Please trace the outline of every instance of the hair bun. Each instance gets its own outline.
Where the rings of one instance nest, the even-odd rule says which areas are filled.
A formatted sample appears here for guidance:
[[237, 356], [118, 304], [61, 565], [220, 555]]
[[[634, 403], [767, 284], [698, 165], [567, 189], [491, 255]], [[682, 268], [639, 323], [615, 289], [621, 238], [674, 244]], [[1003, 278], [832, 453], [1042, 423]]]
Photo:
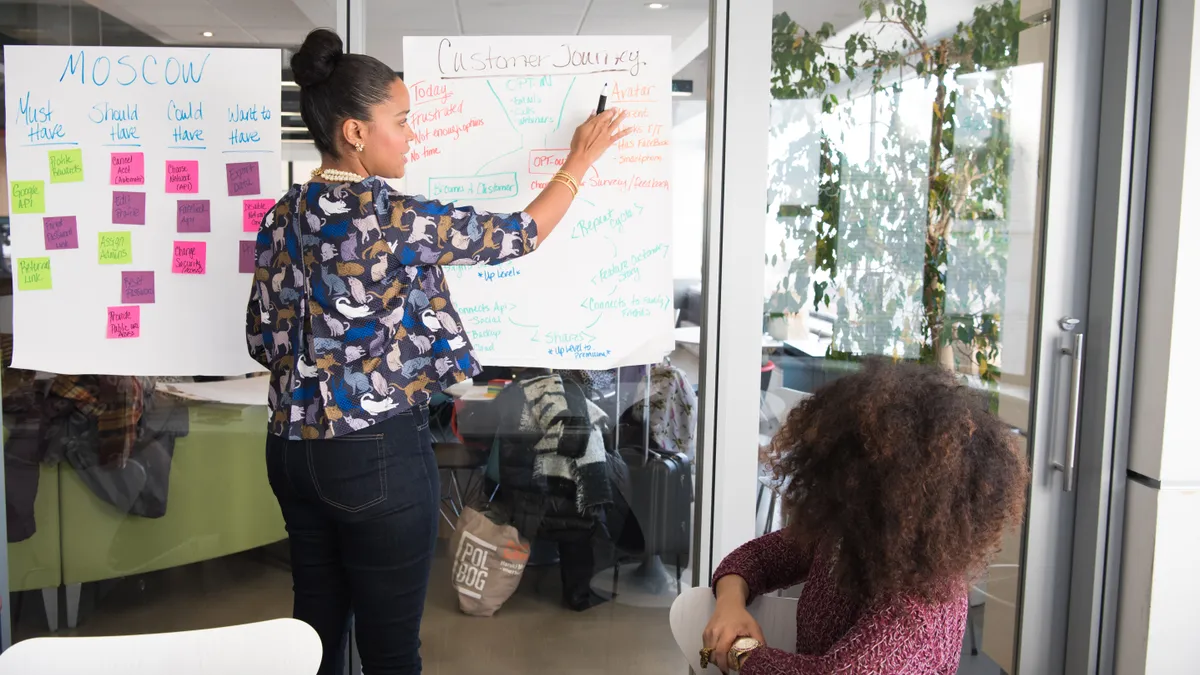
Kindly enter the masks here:
[[343, 53], [343, 42], [337, 34], [327, 29], [316, 29], [309, 33], [299, 50], [291, 58], [291, 68], [294, 80], [301, 87], [308, 87], [316, 85], [328, 79], [332, 74]]

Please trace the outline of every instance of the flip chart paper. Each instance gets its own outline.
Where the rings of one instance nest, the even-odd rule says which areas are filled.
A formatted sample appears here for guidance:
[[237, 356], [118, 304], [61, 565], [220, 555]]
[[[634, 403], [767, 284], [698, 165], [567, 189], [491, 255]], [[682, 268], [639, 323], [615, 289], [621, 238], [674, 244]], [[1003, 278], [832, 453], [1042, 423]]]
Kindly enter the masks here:
[[[262, 370], [246, 353], [244, 315], [253, 276], [240, 272], [242, 231], [244, 198], [277, 198], [284, 192], [280, 175], [279, 50], [157, 47], [7, 46], [5, 52], [6, 149], [8, 166], [13, 276], [14, 367], [47, 372], [152, 376], [235, 375]], [[257, 165], [258, 192], [229, 196], [230, 165]], [[251, 189], [252, 170], [233, 171], [238, 192]], [[189, 254], [176, 256], [175, 242], [196, 242]], [[136, 307], [116, 322], [110, 321], [109, 310]], [[60, 324], [69, 315], [72, 330], [46, 330], [46, 326]], [[120, 336], [135, 333], [139, 337], [107, 339], [111, 328]]]
[[44, 236], [46, 251], [78, 249], [78, 233], [77, 220], [75, 216], [63, 216], [61, 217], [49, 217], [43, 218]]
[[136, 185], [140, 186], [145, 184], [144, 156], [142, 152], [111, 153], [110, 166], [110, 184], [115, 186]]
[[120, 306], [107, 308], [108, 326], [106, 334], [106, 339], [128, 339], [140, 337], [141, 319], [141, 308], [137, 306]]
[[498, 213], [523, 209], [563, 166], [574, 130], [593, 111], [606, 81], [610, 85], [609, 106], [626, 110], [634, 131], [582, 177], [580, 194], [552, 236], [532, 255], [491, 268], [447, 267], [452, 296], [478, 355], [485, 364], [593, 369], [658, 362], [674, 348], [671, 193], [671, 42], [666, 37], [466, 37], [405, 37], [403, 62], [413, 104], [409, 119], [415, 135], [405, 175], [409, 192]]

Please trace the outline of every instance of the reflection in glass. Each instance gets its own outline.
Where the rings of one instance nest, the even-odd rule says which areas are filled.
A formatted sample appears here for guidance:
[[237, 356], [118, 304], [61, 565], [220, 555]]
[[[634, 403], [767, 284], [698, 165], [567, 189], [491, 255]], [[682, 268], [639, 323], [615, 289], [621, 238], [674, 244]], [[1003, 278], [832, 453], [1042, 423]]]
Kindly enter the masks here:
[[[824, 15], [808, 6], [777, 0], [773, 31], [764, 330], [783, 344], [768, 355], [772, 375], [764, 377], [761, 432], [764, 443], [778, 428], [784, 414], [810, 391], [848, 371], [864, 356], [876, 355], [940, 365], [989, 392], [994, 409], [1018, 430], [1028, 429], [1030, 322], [1039, 213], [1038, 205], [1047, 34], [1026, 20], [1020, 1], [976, 2], [966, 8], [940, 0], [866, 1], [856, 22], [831, 9]], [[1012, 671], [1021, 537], [1015, 533], [984, 578], [974, 583], [962, 672]], [[760, 526], [779, 526], [777, 502], [760, 498]]]

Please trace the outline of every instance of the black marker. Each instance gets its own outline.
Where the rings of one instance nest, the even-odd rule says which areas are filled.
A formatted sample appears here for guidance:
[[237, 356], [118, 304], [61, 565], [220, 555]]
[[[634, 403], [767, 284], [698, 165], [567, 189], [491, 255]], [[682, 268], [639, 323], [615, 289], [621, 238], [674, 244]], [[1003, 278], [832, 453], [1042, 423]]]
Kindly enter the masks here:
[[596, 113], [598, 115], [604, 112], [610, 90], [610, 85], [606, 82], [603, 87], [600, 95]]

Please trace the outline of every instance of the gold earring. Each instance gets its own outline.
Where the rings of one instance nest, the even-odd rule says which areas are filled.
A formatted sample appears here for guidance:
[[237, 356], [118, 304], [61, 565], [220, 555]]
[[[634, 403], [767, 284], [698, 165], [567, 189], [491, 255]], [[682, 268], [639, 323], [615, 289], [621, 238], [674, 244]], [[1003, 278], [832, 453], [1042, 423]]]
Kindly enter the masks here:
[[362, 152], [364, 149], [364, 144], [360, 142], [356, 142], [354, 146], [357, 152]]

